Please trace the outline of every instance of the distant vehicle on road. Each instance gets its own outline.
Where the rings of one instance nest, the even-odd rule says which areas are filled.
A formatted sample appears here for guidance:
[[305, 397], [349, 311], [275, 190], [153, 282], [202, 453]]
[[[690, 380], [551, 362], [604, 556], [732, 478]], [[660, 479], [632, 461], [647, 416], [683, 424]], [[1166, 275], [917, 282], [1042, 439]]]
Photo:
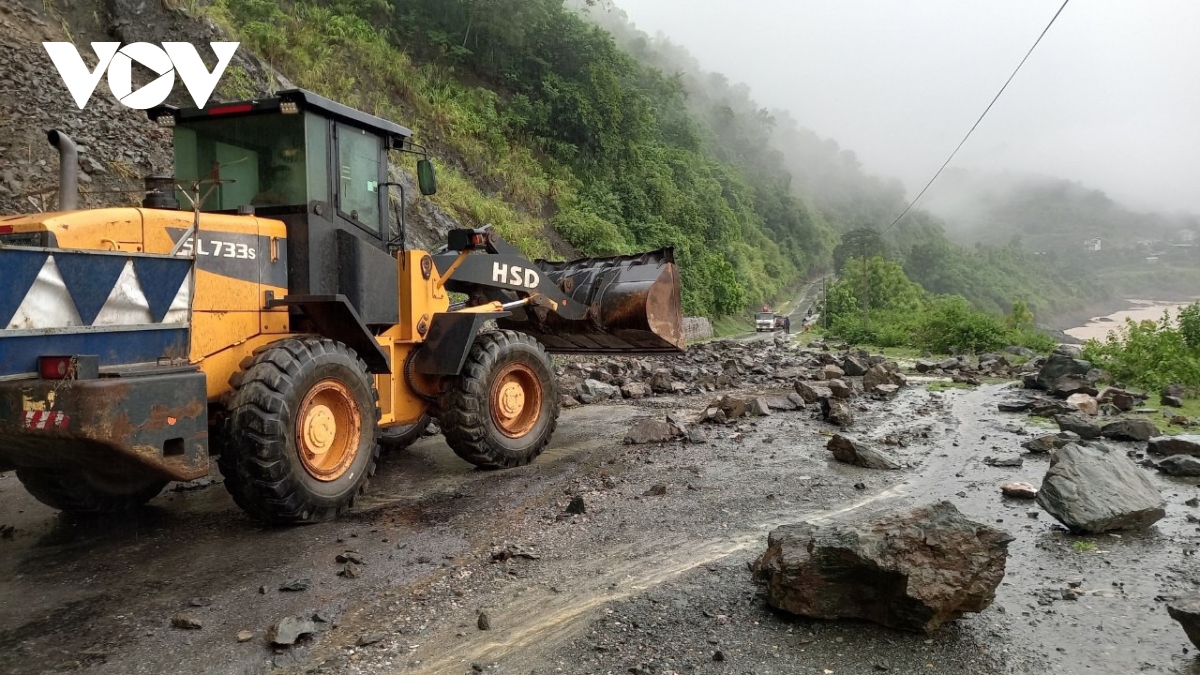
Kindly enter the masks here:
[[777, 321], [776, 316], [773, 312], [767, 311], [756, 313], [755, 322], [756, 332], [769, 332], [774, 331], [777, 327]]

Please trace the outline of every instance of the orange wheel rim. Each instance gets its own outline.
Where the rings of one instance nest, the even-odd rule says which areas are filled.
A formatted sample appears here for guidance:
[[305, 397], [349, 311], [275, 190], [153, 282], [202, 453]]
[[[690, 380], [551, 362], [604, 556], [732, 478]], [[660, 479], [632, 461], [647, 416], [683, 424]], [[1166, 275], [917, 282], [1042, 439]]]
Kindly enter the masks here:
[[305, 470], [316, 479], [323, 481], [333, 481], [345, 474], [354, 460], [361, 438], [361, 419], [358, 406], [349, 387], [342, 382], [334, 379], [326, 379], [316, 384], [307, 394], [300, 405], [296, 431], [296, 446]]
[[489, 396], [491, 416], [500, 432], [511, 438], [520, 438], [529, 432], [539, 420], [542, 405], [543, 391], [541, 382], [534, 370], [524, 363], [511, 363], [503, 368], [494, 379]]

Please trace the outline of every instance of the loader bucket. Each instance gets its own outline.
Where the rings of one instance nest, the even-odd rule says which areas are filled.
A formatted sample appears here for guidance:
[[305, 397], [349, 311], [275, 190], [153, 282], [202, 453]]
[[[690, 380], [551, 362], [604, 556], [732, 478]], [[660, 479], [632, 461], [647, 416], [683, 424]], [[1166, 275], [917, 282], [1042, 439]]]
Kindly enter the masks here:
[[686, 343], [682, 327], [680, 272], [674, 261], [672, 247], [635, 255], [581, 259], [568, 262], [535, 261], [539, 268], [575, 305], [588, 308], [582, 320], [568, 320], [558, 313], [539, 307], [500, 321], [500, 325], [535, 336], [551, 353], [643, 353], [684, 351]]

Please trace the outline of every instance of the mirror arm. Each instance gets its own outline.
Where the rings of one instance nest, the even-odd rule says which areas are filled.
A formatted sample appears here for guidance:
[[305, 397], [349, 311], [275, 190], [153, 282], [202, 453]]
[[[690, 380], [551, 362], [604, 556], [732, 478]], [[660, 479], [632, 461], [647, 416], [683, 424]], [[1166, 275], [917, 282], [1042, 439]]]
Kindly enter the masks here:
[[399, 225], [399, 230], [398, 234], [391, 237], [388, 242], [388, 248], [390, 253], [394, 248], [401, 251], [405, 250], [406, 244], [405, 198], [405, 190], [403, 184], [396, 182], [386, 182], [382, 184], [385, 187], [398, 187], [400, 191], [400, 202], [396, 212], [396, 219]]

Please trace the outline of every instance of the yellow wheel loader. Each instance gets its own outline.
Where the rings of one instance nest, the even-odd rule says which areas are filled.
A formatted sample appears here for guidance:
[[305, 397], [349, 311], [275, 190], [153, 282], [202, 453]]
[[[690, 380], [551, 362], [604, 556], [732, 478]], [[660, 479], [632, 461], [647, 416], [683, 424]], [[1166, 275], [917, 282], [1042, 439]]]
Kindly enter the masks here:
[[[31, 495], [54, 508], [73, 511], [110, 511], [139, 506], [170, 482], [207, 476], [214, 455], [236, 504], [260, 520], [275, 523], [315, 522], [348, 509], [375, 470], [381, 442], [409, 440], [435, 416], [452, 451], [478, 467], [515, 467], [532, 461], [550, 443], [561, 401], [549, 353], [633, 353], [683, 350], [679, 274], [670, 248], [644, 254], [558, 263], [527, 260], [488, 228], [452, 230], [442, 251], [411, 250], [405, 245], [402, 209], [395, 229], [389, 216], [390, 190], [388, 167], [391, 152], [424, 154], [408, 129], [302, 90], [287, 90], [267, 99], [186, 109], [163, 106], [147, 111], [158, 124], [173, 128], [174, 177], [147, 177], [143, 206], [77, 210], [75, 143], [55, 130], [48, 135], [61, 154], [60, 212], [0, 217], [0, 470], [14, 470]], [[437, 190], [432, 163], [417, 161], [418, 186], [425, 196]]]

